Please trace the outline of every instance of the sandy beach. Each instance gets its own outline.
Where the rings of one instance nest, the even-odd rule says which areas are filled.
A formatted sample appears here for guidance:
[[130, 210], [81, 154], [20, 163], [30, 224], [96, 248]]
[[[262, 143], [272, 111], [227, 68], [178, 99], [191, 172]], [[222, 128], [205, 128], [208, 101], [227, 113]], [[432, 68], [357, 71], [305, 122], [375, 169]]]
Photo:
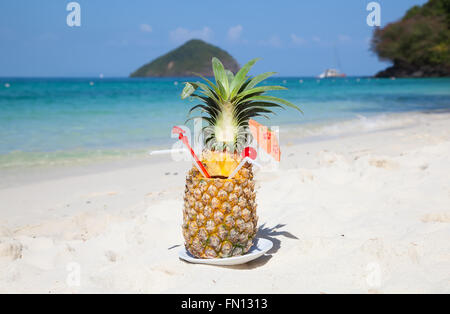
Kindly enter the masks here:
[[365, 128], [356, 128], [361, 121], [335, 124], [299, 141], [290, 138], [281, 126], [282, 161], [278, 171], [257, 173], [257, 198], [260, 229], [259, 236], [273, 241], [274, 246], [268, 255], [247, 264], [233, 267], [219, 267], [189, 264], [178, 259], [178, 252], [183, 244], [181, 231], [182, 211], [182, 196], [189, 162], [172, 162], [162, 155], [129, 162], [58, 169], [30, 170], [28, 174], [5, 173], [0, 192], [0, 292], [80, 293], [95, 292], [198, 293], [450, 293], [450, 113], [410, 113], [388, 117], [378, 124], [365, 123]]

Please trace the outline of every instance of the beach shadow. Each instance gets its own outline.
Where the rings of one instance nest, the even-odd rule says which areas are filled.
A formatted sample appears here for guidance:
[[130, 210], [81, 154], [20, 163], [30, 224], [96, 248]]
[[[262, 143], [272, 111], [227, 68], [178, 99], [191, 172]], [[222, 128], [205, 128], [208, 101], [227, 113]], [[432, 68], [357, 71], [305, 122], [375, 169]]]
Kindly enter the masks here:
[[[256, 259], [245, 264], [229, 266], [218, 265], [198, 264], [193, 264], [183, 260], [180, 258], [181, 261], [190, 264], [200, 266], [218, 267], [223, 268], [241, 270], [249, 270], [258, 268], [267, 264], [272, 257], [281, 247], [281, 239], [279, 239], [280, 236], [286, 238], [298, 240], [299, 238], [287, 231], [279, 230], [287, 225], [285, 224], [279, 224], [273, 227], [266, 227], [265, 223], [258, 228], [256, 238], [263, 238], [272, 241], [273, 247], [264, 255]], [[172, 249], [182, 245], [175, 245], [171, 247], [168, 250]]]
[[266, 224], [264, 224], [259, 227], [256, 237], [259, 238], [264, 238], [269, 240], [273, 242], [273, 246], [271, 250], [269, 250], [267, 254], [273, 254], [277, 252], [281, 247], [281, 240], [276, 237], [282, 236], [287, 238], [292, 239], [298, 240], [299, 238], [287, 231], [278, 231], [278, 229], [280, 229], [286, 226], [286, 224], [279, 224], [271, 228], [267, 227], [266, 228]]
[[279, 230], [287, 225], [285, 224], [279, 224], [273, 227], [266, 227], [266, 224], [264, 224], [259, 227], [256, 237], [259, 238], [263, 238], [272, 241], [273, 247], [264, 255], [255, 260], [249, 262], [245, 264], [240, 265], [228, 266], [218, 266], [224, 268], [240, 270], [250, 270], [258, 268], [263, 266], [268, 263], [273, 256], [281, 247], [281, 243], [282, 239], [278, 238], [281, 236], [286, 238], [298, 240], [299, 238], [287, 231]]
[[181, 244], [176, 244], [178, 245], [174, 245], [168, 248], [168, 250], [170, 250], [181, 246]]
[[273, 256], [281, 247], [281, 243], [282, 239], [278, 238], [281, 236], [286, 238], [299, 240], [300, 239], [288, 231], [278, 230], [286, 226], [286, 224], [279, 224], [273, 227], [266, 227], [266, 224], [262, 224], [259, 228], [257, 232], [256, 238], [263, 238], [272, 241], [273, 247], [264, 255], [255, 260], [249, 262], [245, 264], [240, 265], [228, 266], [218, 266], [220, 267], [239, 270], [250, 270], [258, 268], [263, 266], [268, 263]]

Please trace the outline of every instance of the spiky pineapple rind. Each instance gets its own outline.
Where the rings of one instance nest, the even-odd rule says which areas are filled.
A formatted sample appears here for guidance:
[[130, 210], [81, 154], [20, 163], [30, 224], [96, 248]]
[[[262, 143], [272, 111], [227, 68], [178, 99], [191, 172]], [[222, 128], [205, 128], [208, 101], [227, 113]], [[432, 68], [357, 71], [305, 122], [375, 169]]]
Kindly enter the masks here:
[[194, 166], [187, 175], [185, 192], [182, 229], [186, 248], [192, 255], [198, 258], [223, 258], [245, 254], [251, 247], [257, 231], [257, 222], [258, 218], [256, 214], [255, 189], [251, 167], [247, 167], [239, 174], [240, 178], [227, 180], [214, 178], [209, 179], [203, 178]]

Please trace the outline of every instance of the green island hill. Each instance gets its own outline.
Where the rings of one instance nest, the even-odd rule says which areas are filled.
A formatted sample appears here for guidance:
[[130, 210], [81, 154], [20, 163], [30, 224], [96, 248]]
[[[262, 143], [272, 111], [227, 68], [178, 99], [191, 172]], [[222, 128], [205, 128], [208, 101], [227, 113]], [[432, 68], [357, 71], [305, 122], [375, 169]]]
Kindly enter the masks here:
[[155, 59], [149, 63], [142, 66], [130, 75], [130, 77], [188, 77], [196, 74], [200, 74], [204, 76], [214, 76], [213, 72], [211, 68], [211, 61], [213, 57], [220, 59], [225, 67], [235, 74], [240, 68], [238, 63], [229, 53], [222, 49], [197, 39], [193, 39], [188, 41], [181, 46]]

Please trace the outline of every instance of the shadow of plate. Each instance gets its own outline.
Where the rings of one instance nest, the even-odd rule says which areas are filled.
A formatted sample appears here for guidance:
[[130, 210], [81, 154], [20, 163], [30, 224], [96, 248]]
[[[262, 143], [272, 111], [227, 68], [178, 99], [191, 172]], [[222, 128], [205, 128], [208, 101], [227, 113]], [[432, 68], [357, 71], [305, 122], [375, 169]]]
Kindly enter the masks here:
[[[258, 268], [263, 266], [269, 262], [273, 258], [273, 254], [277, 253], [281, 247], [282, 240], [278, 237], [283, 237], [296, 240], [300, 239], [288, 231], [278, 229], [284, 228], [287, 224], [279, 224], [273, 227], [266, 227], [266, 224], [262, 224], [258, 229], [256, 236], [256, 238], [264, 238], [269, 240], [273, 242], [273, 247], [264, 255], [256, 259], [244, 264], [239, 265], [227, 266], [220, 265], [200, 264], [196, 264], [198, 265], [214, 267], [218, 267], [230, 269], [243, 270], [249, 270]], [[179, 246], [182, 245], [175, 245], [171, 247], [170, 246], [169, 250]], [[193, 264], [186, 261], [179, 259], [186, 263]]]

